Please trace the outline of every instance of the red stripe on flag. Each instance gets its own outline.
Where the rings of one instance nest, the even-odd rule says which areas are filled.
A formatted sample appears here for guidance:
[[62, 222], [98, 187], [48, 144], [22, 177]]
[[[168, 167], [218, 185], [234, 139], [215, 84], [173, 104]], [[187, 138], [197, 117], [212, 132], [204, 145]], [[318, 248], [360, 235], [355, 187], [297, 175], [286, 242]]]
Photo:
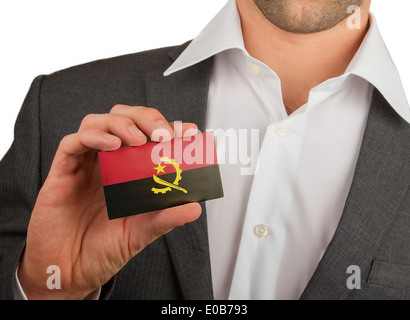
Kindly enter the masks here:
[[173, 159], [179, 166], [182, 171], [204, 167], [217, 164], [217, 160], [214, 136], [212, 132], [207, 132], [190, 137], [180, 138], [176, 138], [166, 142], [159, 143], [151, 142], [138, 147], [126, 147], [110, 152], [103, 151], [98, 153], [102, 181], [104, 186], [152, 177], [154, 175], [158, 176], [175, 172], [175, 167], [165, 161], [161, 162], [163, 158]]

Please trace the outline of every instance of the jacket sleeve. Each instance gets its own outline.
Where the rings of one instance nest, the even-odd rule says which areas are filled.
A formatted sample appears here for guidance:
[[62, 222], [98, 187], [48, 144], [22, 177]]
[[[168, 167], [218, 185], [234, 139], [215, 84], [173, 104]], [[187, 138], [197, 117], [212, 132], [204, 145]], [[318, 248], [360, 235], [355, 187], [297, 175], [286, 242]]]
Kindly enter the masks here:
[[40, 152], [40, 122], [39, 113], [40, 103], [39, 99], [41, 87], [44, 76], [39, 76], [33, 82], [20, 111], [15, 125], [14, 138], [12, 145], [0, 163], [0, 284], [0, 299], [14, 299], [13, 287], [14, 275], [21, 253], [24, 248], [28, 223], [41, 185], [40, 166], [41, 157]]
[[[46, 76], [39, 76], [33, 82], [20, 111], [15, 125], [14, 140], [10, 148], [0, 163], [0, 292], [0, 300], [10, 300], [15, 298], [15, 273], [25, 246], [27, 230], [31, 214], [46, 173], [42, 171], [44, 167], [44, 159], [50, 155], [42, 155], [40, 150], [47, 150], [51, 149], [42, 147], [42, 137], [41, 128], [47, 127], [47, 123], [42, 123], [41, 114], [41, 89]], [[101, 288], [100, 299], [109, 299], [114, 286], [114, 278]]]

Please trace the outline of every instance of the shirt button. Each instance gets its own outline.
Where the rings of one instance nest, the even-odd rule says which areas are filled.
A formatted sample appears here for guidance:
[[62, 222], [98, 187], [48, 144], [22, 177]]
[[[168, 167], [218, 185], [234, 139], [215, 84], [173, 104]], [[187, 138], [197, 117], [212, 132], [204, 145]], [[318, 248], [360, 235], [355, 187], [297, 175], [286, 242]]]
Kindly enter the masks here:
[[277, 136], [282, 137], [286, 136], [287, 134], [287, 128], [284, 124], [280, 124], [275, 126], [275, 132]]
[[261, 238], [265, 237], [268, 233], [268, 227], [266, 225], [262, 224], [255, 226], [254, 231], [255, 235]]
[[248, 72], [253, 75], [255, 76], [259, 75], [261, 71], [259, 67], [257, 65], [253, 64], [248, 67]]

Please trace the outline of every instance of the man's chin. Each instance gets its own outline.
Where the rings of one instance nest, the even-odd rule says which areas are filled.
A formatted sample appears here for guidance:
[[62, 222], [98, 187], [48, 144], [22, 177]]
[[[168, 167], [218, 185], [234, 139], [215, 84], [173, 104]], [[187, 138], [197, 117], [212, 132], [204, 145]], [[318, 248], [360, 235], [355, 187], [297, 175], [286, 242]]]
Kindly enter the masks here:
[[350, 15], [349, 8], [353, 5], [360, 6], [364, 0], [329, 0], [313, 1], [295, 0], [291, 1], [287, 0], [254, 0], [255, 4], [267, 19], [278, 28], [284, 31], [297, 34], [310, 34], [317, 33], [332, 29], [341, 23]]

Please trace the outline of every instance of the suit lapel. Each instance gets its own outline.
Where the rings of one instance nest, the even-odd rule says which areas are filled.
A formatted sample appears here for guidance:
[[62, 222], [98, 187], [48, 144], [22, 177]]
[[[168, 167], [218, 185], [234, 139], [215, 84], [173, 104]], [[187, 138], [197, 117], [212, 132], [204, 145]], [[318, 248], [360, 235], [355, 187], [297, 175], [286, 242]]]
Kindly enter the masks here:
[[302, 299], [347, 299], [351, 291], [347, 289], [346, 282], [348, 277], [347, 268], [351, 265], [358, 265], [361, 270], [362, 281], [366, 281], [379, 244], [394, 218], [399, 205], [405, 194], [410, 178], [405, 165], [408, 160], [404, 150], [406, 149], [403, 145], [408, 137], [408, 124], [398, 116], [377, 90], [375, 90], [357, 165], [352, 184], [340, 222], [335, 234], [311, 280], [302, 295]]
[[[163, 70], [151, 72], [146, 75], [147, 106], [158, 109], [165, 117], [168, 121], [179, 121], [196, 123], [202, 132], [205, 130], [206, 111], [208, 94], [210, 70], [211, 70], [212, 60], [208, 59], [189, 68], [177, 72], [166, 77], [162, 73], [170, 66], [166, 66]], [[170, 53], [170, 65], [173, 60], [186, 46], [186, 44], [182, 46], [174, 48]]]
[[[211, 63], [210, 59], [201, 63], [166, 77], [162, 73], [165, 69], [160, 72], [154, 72], [146, 74], [147, 102], [148, 106], [156, 108], [170, 121], [195, 122], [203, 133], [205, 127], [206, 111]], [[213, 295], [210, 264], [206, 212], [204, 203], [202, 203], [202, 215], [197, 221], [175, 229], [165, 236], [180, 288], [185, 299], [212, 299]], [[170, 54], [171, 61], [182, 52], [186, 45], [174, 49]]]

